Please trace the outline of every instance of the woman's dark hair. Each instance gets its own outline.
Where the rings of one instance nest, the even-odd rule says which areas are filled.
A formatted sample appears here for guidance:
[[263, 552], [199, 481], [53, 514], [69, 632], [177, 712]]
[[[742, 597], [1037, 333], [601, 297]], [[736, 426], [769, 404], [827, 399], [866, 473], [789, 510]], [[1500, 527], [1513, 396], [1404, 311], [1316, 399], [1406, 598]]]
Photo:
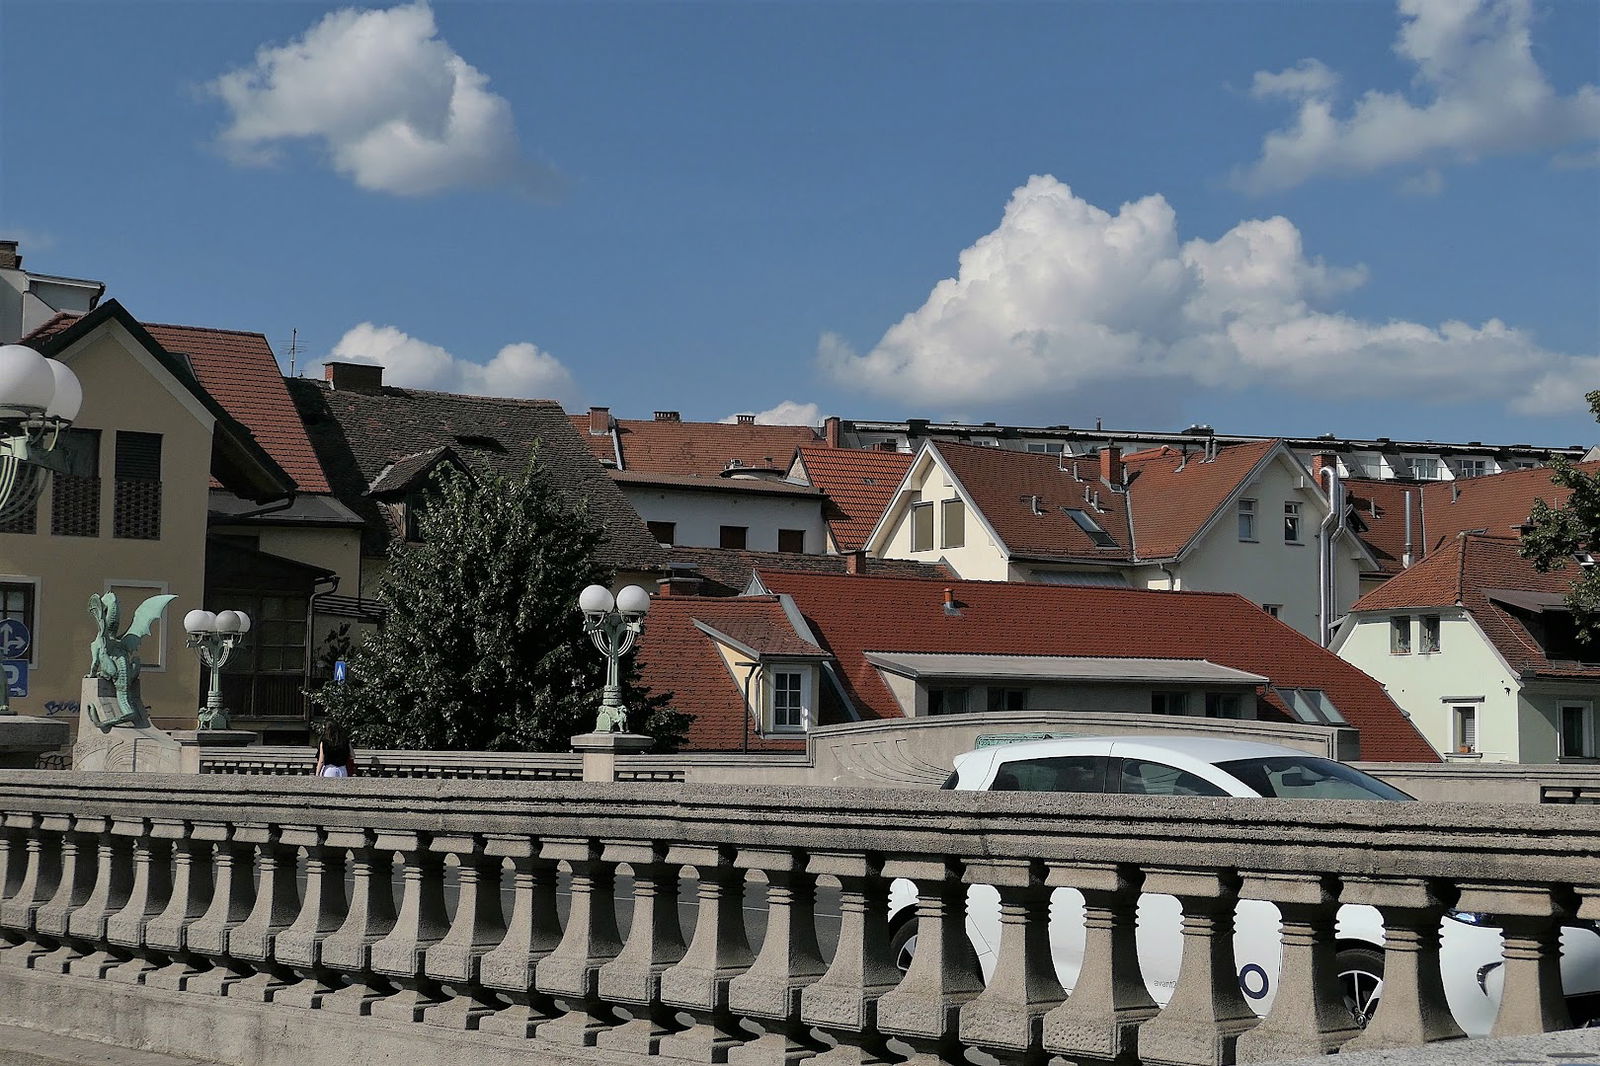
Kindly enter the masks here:
[[334, 721], [328, 721], [323, 724], [321, 743], [323, 759], [329, 765], [343, 765], [349, 761], [351, 753], [349, 742], [341, 725]]

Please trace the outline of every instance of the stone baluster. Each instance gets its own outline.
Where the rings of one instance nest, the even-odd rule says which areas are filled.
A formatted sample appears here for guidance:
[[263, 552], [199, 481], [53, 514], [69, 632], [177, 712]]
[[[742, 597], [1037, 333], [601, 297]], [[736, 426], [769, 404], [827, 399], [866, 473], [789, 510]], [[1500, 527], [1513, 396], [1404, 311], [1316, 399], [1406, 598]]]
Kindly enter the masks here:
[[627, 864], [633, 873], [633, 917], [627, 938], [619, 954], [599, 969], [598, 994], [604, 1001], [623, 1004], [633, 1019], [599, 1035], [599, 1047], [646, 1056], [656, 1055], [661, 1037], [680, 1027], [673, 1022], [674, 1011], [661, 1001], [661, 974], [681, 960], [686, 950], [678, 914], [680, 863], [667, 861], [667, 848], [663, 843], [608, 843], [601, 854], [604, 861]]
[[297, 890], [297, 850], [282, 842], [280, 826], [246, 823], [235, 830], [235, 839], [255, 845], [256, 889], [253, 909], [244, 922], [229, 931], [228, 952], [231, 958], [248, 963], [253, 975], [225, 987], [225, 995], [267, 1002], [280, 990], [296, 980], [293, 972], [275, 960], [276, 937], [296, 920], [300, 910], [300, 896]]
[[729, 983], [729, 1010], [742, 1018], [755, 1019], [764, 1031], [760, 1037], [732, 1050], [729, 1061], [740, 1066], [790, 1066], [827, 1048], [801, 1019], [802, 991], [827, 970], [816, 936], [816, 876], [806, 870], [803, 851], [740, 849], [734, 863], [741, 868], [761, 870], [766, 876], [766, 925], [760, 951], [748, 970]]
[[256, 898], [253, 845], [238, 838], [233, 827], [219, 823], [194, 823], [190, 837], [199, 848], [209, 844], [212, 849], [212, 893], [207, 911], [186, 930], [186, 945], [189, 951], [208, 960], [213, 968], [189, 977], [184, 981], [184, 991], [223, 996], [231, 986], [251, 975], [248, 964], [233, 958], [228, 951], [231, 931], [244, 923], [253, 912]]
[[1464, 911], [1492, 914], [1502, 930], [1504, 967], [1503, 990], [1491, 1037], [1502, 1038], [1529, 1035], [1572, 1028], [1563, 993], [1560, 969], [1560, 925], [1573, 913], [1570, 901], [1548, 885], [1462, 884], [1457, 907]]
[[885, 878], [908, 878], [916, 884], [918, 894], [915, 908], [916, 944], [908, 969], [897, 987], [880, 998], [877, 1010], [878, 1029], [904, 1041], [917, 1052], [907, 1061], [918, 1066], [965, 1062], [958, 1034], [961, 1007], [984, 992], [982, 974], [965, 927], [967, 885], [962, 879], [961, 863], [950, 859], [927, 858], [886, 860], [883, 870]]
[[55, 894], [60, 882], [61, 868], [60, 836], [70, 828], [71, 820], [65, 815], [7, 815], [7, 824], [26, 831], [26, 858], [23, 872], [17, 888], [0, 908], [0, 922], [22, 936], [17, 945], [6, 950], [0, 960], [4, 965], [26, 969], [40, 956], [56, 946], [42, 943], [36, 938], [35, 915]]
[[498, 1005], [480, 983], [481, 958], [499, 946], [507, 932], [501, 900], [501, 875], [504, 857], [487, 855], [482, 836], [435, 836], [429, 844], [432, 851], [457, 856], [458, 900], [453, 921], [444, 939], [426, 951], [426, 975], [448, 987], [453, 995], [441, 1004], [426, 1011], [424, 1020], [431, 1024], [462, 1030], [478, 1029], [482, 1019], [497, 1012]]
[[378, 846], [398, 853], [402, 862], [402, 895], [395, 922], [389, 934], [371, 947], [371, 969], [397, 986], [395, 993], [371, 1004], [370, 1013], [373, 1017], [420, 1022], [426, 1009], [440, 1002], [443, 994], [425, 972], [426, 953], [449, 932], [449, 920], [444, 898], [444, 854], [430, 850], [426, 833], [385, 832], [378, 835]]
[[524, 836], [488, 836], [484, 854], [509, 859], [513, 866], [513, 911], [501, 944], [482, 958], [478, 967], [483, 986], [509, 1001], [506, 1007], [479, 1022], [480, 1031], [522, 1038], [531, 1037], [541, 1024], [560, 1013], [550, 998], [534, 988], [537, 964], [561, 942], [561, 930], [556, 906], [557, 862], [540, 855], [537, 840]]
[[681, 845], [671, 848], [667, 861], [693, 866], [698, 874], [697, 919], [690, 943], [681, 960], [661, 976], [661, 999], [667, 1006], [679, 1008], [695, 1019], [691, 1028], [661, 1038], [658, 1054], [697, 1062], [726, 1063], [729, 1050], [742, 1044], [750, 1036], [741, 1030], [728, 1005], [729, 983], [748, 970], [754, 959], [744, 924], [745, 870], [734, 864], [735, 849], [724, 846]]
[[1233, 1062], [1238, 1036], [1255, 1025], [1257, 1020], [1240, 991], [1233, 945], [1239, 879], [1227, 871], [1146, 870], [1144, 892], [1175, 895], [1182, 910], [1182, 951], [1178, 983], [1169, 1002], [1155, 1018], [1144, 1023], [1139, 1032], [1139, 1052], [1142, 1062], [1167, 1066], [1221, 1066]]
[[876, 1015], [878, 1000], [899, 983], [901, 975], [890, 953], [887, 917], [889, 882], [882, 875], [880, 858], [857, 853], [813, 852], [807, 862], [807, 871], [814, 876], [834, 875], [841, 883], [839, 940], [828, 970], [801, 992], [802, 1021], [834, 1035], [840, 1046], [818, 1058], [818, 1063], [868, 1064], [899, 1061], [886, 1047], [886, 1038], [878, 1031]]
[[294, 971], [299, 980], [277, 992], [273, 1001], [309, 1009], [319, 1007], [325, 998], [336, 990], [338, 979], [322, 962], [322, 945], [326, 937], [340, 928], [347, 915], [349, 906], [345, 885], [345, 849], [327, 844], [327, 832], [315, 826], [283, 826], [280, 840], [286, 847], [306, 849], [305, 887], [298, 915], [290, 926], [276, 935], [274, 949], [276, 962]]
[[0, 812], [0, 905], [10, 899], [20, 885], [26, 865], [26, 853], [25, 834], [17, 827], [25, 821], [31, 826], [31, 815]]
[[1252, 873], [1245, 874], [1240, 890], [1243, 897], [1274, 902], [1281, 916], [1279, 969], [1276, 994], [1268, 1014], [1254, 1027], [1237, 1039], [1235, 1058], [1240, 1063], [1311, 1057], [1330, 1053], [1361, 1031], [1344, 1002], [1337, 976], [1335, 934], [1339, 887], [1336, 878], [1313, 874]]
[[1142, 872], [1127, 864], [1075, 863], [1050, 865], [1047, 884], [1075, 888], [1084, 896], [1085, 945], [1081, 968], [1067, 1001], [1046, 1014], [1043, 1025], [1043, 1044], [1046, 1050], [1077, 1062], [1137, 1062], [1139, 1028], [1159, 1011], [1147, 990], [1138, 957], [1135, 933]]
[[[136, 833], [133, 845], [133, 882], [127, 904], [108, 920], [106, 938], [110, 944], [123, 949], [128, 960], [105, 971], [105, 979], [130, 984], [142, 983], [146, 975], [169, 961], [164, 955], [150, 951], [145, 942], [145, 930], [149, 923], [164, 911], [171, 897], [172, 883], [172, 836], [174, 823], [169, 820], [118, 820], [113, 823], [113, 833]], [[178, 833], [183, 829], [182, 822], [176, 824]]]
[[1000, 944], [991, 981], [982, 994], [961, 1008], [959, 1030], [962, 1041], [981, 1048], [1004, 1063], [1034, 1064], [1047, 1061], [1042, 1051], [1042, 1018], [1066, 998], [1051, 956], [1048, 927], [1051, 887], [1046, 884], [1042, 865], [1024, 860], [996, 860], [969, 863], [963, 877], [967, 882], [992, 884], [1000, 895]]
[[327, 969], [341, 973], [349, 982], [343, 987], [321, 997], [319, 1007], [325, 1011], [360, 1016], [370, 1013], [371, 1005], [391, 993], [391, 986], [371, 970], [371, 948], [391, 933], [396, 919], [391, 851], [376, 848], [377, 834], [369, 830], [344, 828], [326, 831], [324, 846], [347, 850], [351, 881], [348, 907], [343, 923], [322, 941], [320, 949], [321, 963]]
[[68, 937], [87, 948], [86, 953], [68, 962], [67, 969], [71, 975], [99, 978], [111, 967], [125, 961], [125, 956], [112, 951], [107, 936], [109, 920], [126, 905], [133, 887], [133, 843], [128, 835], [117, 832], [115, 823], [108, 819], [99, 824], [95, 884], [90, 896], [68, 917]]
[[1382, 996], [1375, 1012], [1367, 1018], [1364, 1030], [1340, 1048], [1342, 1053], [1416, 1046], [1464, 1036], [1446, 1001], [1440, 965], [1440, 923], [1443, 914], [1457, 896], [1455, 891], [1436, 882], [1418, 879], [1345, 878], [1341, 894], [1342, 903], [1377, 906], [1382, 915], [1385, 932]]
[[169, 965], [146, 975], [143, 982], [150, 987], [183, 990], [190, 979], [209, 965], [189, 947], [188, 929], [208, 911], [214, 889], [214, 872], [212, 866], [212, 841], [194, 837], [194, 827], [182, 822], [160, 822], [153, 828], [156, 835], [169, 837], [172, 842], [172, 884], [167, 907], [146, 926], [144, 940], [149, 949], [162, 953], [172, 960]]
[[39, 935], [52, 938], [60, 945], [54, 952], [34, 958], [32, 966], [35, 970], [56, 974], [68, 973], [71, 962], [92, 950], [92, 945], [70, 935], [70, 919], [74, 912], [91, 899], [96, 885], [98, 838], [109, 830], [109, 818], [80, 816], [72, 819], [72, 828], [62, 835], [61, 873], [56, 894], [35, 914], [35, 926]]
[[539, 1026], [539, 1038], [573, 1046], [595, 1046], [600, 1034], [618, 1022], [614, 1010], [598, 996], [599, 969], [621, 951], [615, 909], [615, 864], [604, 860], [600, 842], [589, 839], [549, 839], [543, 842], [542, 853], [546, 859], [565, 860], [571, 869], [571, 888], [568, 919], [559, 945], [536, 965], [536, 989], [565, 1001], [568, 1012]]

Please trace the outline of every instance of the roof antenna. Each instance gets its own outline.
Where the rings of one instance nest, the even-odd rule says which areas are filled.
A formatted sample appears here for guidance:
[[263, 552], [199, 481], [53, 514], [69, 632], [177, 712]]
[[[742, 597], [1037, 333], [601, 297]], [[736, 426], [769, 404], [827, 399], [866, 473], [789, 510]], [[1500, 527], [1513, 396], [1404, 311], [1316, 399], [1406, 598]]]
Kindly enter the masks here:
[[291, 341], [288, 349], [288, 353], [290, 360], [290, 370], [289, 377], [296, 377], [296, 362], [297, 356], [300, 350], [298, 343], [297, 336], [298, 332], [296, 328], [292, 328], [291, 333]]

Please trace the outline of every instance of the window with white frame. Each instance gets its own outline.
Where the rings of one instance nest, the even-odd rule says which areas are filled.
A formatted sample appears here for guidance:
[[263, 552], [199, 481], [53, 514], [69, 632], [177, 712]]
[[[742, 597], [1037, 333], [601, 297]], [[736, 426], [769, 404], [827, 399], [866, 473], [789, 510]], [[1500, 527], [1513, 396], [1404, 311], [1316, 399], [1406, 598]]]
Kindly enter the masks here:
[[1453, 711], [1453, 739], [1456, 752], [1460, 754], [1471, 754], [1478, 752], [1477, 723], [1477, 706], [1454, 706]]
[[1596, 741], [1596, 711], [1591, 703], [1564, 702], [1559, 705], [1559, 758], [1600, 758], [1600, 747]]
[[776, 732], [800, 732], [808, 728], [810, 716], [809, 707], [810, 673], [802, 668], [780, 668], [773, 670], [770, 676], [771, 706], [771, 728]]
[[1458, 459], [1455, 465], [1457, 477], [1465, 479], [1485, 476], [1489, 473], [1488, 461], [1484, 459]]
[[1283, 508], [1284, 514], [1284, 543], [1301, 543], [1301, 504], [1297, 501], [1286, 501]]
[[1283, 606], [1282, 604], [1264, 603], [1261, 608], [1270, 616], [1276, 619], [1281, 617], [1281, 613]]
[[1441, 476], [1440, 461], [1437, 457], [1426, 456], [1411, 458], [1406, 464], [1408, 476], [1418, 480], [1438, 480]]
[[1256, 499], [1240, 499], [1237, 506], [1238, 520], [1238, 536], [1240, 541], [1256, 541]]
[[1420, 643], [1419, 650], [1421, 654], [1431, 654], [1438, 653], [1441, 648], [1441, 619], [1439, 615], [1422, 615], [1420, 619]]
[[1052, 454], [1061, 455], [1064, 451], [1064, 444], [1059, 442], [1026, 442], [1025, 449], [1029, 453]]
[[959, 548], [964, 546], [965, 512], [964, 502], [959, 497], [941, 501], [941, 548]]

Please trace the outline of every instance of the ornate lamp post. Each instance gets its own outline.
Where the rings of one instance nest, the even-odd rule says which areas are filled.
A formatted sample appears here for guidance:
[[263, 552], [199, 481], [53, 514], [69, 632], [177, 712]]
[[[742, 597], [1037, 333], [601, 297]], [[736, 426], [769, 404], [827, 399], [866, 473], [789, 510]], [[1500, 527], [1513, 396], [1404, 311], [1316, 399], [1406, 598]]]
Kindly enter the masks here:
[[245, 612], [226, 610], [215, 614], [202, 610], [193, 610], [184, 617], [184, 626], [189, 636], [185, 645], [194, 649], [202, 664], [210, 669], [210, 686], [205, 709], [199, 714], [199, 724], [202, 729], [227, 730], [230, 726], [229, 715], [223, 705], [221, 689], [221, 670], [251, 627], [251, 620]]
[[63, 430], [76, 418], [82, 403], [82, 387], [75, 375], [60, 361], [48, 359], [24, 345], [0, 345], [0, 521], [18, 516], [36, 501], [44, 486], [48, 471], [58, 469], [59, 457], [52, 454]]
[[650, 595], [642, 588], [634, 584], [623, 588], [614, 599], [609, 590], [601, 585], [590, 585], [580, 594], [579, 606], [584, 616], [584, 628], [597, 649], [607, 658], [607, 678], [595, 728], [595, 733], [622, 733], [627, 731], [627, 712], [622, 702], [618, 660], [633, 647], [644, 626], [644, 618], [650, 607]]

